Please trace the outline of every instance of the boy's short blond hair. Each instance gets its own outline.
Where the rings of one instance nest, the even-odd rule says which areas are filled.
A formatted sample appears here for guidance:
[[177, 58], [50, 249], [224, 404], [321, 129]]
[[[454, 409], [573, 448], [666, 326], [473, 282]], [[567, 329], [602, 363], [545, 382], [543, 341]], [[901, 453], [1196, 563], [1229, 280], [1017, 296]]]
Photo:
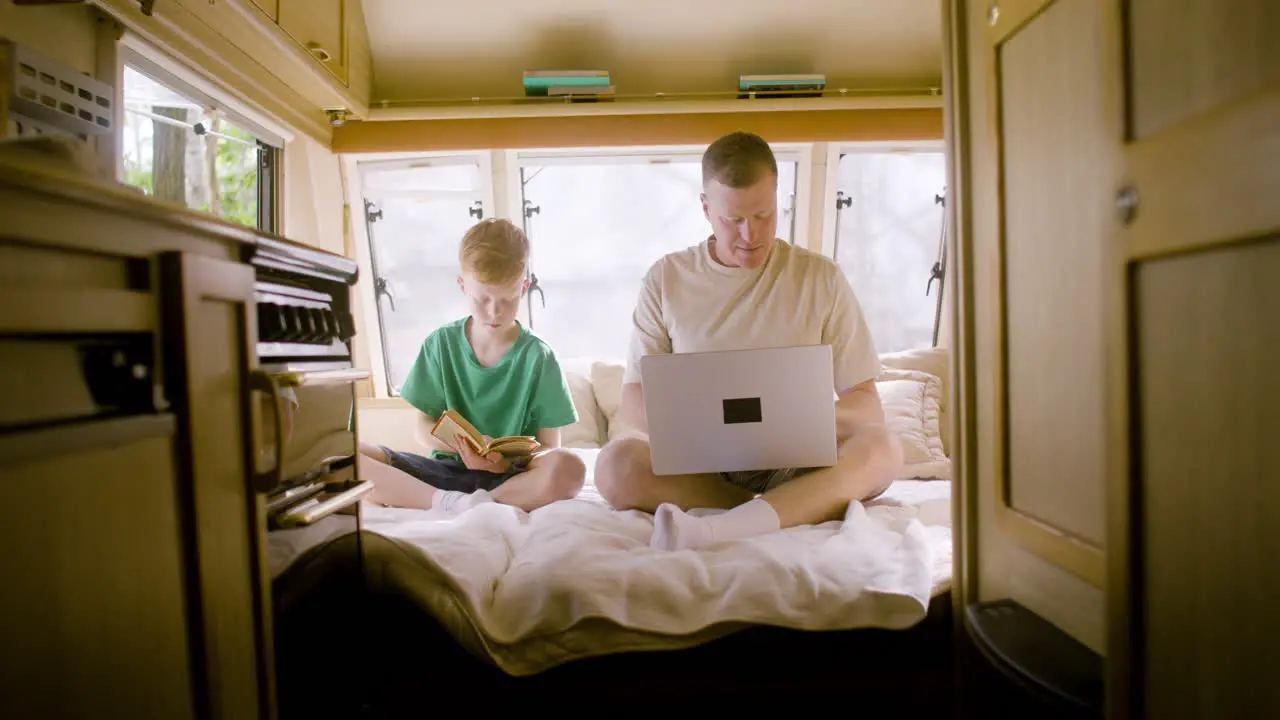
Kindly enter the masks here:
[[506, 219], [490, 218], [481, 221], [468, 230], [461, 242], [459, 258], [463, 272], [472, 274], [481, 283], [488, 285], [507, 285], [524, 277], [529, 259], [529, 241], [524, 231]]

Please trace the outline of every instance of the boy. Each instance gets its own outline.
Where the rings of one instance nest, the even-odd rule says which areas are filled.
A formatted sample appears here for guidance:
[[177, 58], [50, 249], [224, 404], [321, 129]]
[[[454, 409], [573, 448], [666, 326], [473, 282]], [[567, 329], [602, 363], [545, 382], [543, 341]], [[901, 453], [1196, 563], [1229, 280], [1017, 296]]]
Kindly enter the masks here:
[[[529, 511], [555, 501], [575, 497], [585, 481], [585, 464], [576, 456], [560, 447], [560, 429], [577, 421], [577, 413], [553, 350], [519, 323], [515, 317], [529, 285], [526, 273], [530, 245], [524, 232], [507, 220], [489, 218], [473, 226], [463, 237], [459, 254], [462, 271], [456, 282], [470, 303], [470, 316], [439, 328], [426, 339], [401, 391], [401, 397], [419, 410], [418, 440], [431, 448], [431, 458], [362, 443], [358, 460], [361, 477], [376, 484], [370, 500], [386, 505], [461, 512], [483, 502], [502, 502]], [[498, 453], [480, 457], [460, 437], [447, 444], [430, 433], [441, 413], [449, 408], [460, 413], [488, 438], [515, 435], [536, 436], [543, 448], [531, 458], [505, 458]]]

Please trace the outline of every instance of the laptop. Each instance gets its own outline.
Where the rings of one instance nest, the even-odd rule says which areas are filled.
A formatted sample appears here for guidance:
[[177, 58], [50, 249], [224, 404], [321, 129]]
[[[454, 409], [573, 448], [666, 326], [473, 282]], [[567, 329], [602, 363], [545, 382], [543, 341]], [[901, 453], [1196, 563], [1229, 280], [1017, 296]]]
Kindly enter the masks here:
[[647, 355], [640, 358], [641, 379], [649, 429], [652, 468], [656, 475], [707, 473], [832, 466], [837, 458], [832, 350], [826, 345], [729, 351]]

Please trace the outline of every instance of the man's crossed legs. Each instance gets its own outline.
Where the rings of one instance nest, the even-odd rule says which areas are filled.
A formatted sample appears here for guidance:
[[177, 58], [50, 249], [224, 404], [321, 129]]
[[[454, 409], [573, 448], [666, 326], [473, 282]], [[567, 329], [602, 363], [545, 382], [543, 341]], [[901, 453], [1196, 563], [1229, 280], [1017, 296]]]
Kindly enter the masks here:
[[865, 425], [854, 435], [840, 444], [836, 466], [825, 468], [700, 475], [653, 475], [648, 440], [632, 436], [613, 441], [600, 452], [595, 466], [595, 483], [602, 496], [616, 509], [640, 509], [654, 514], [656, 523], [651, 545], [662, 550], [695, 549], [713, 543], [753, 536], [790, 527], [842, 519], [850, 502], [867, 500], [880, 494], [895, 480], [902, 464], [901, 444], [883, 425]]

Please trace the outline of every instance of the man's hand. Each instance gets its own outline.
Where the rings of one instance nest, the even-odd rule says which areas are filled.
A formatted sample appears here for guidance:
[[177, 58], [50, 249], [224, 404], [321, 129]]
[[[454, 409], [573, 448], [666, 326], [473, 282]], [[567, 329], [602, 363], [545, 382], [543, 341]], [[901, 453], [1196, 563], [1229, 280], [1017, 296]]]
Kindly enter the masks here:
[[[473, 470], [477, 470], [500, 474], [510, 471], [510, 463], [502, 454], [495, 451], [490, 453], [486, 456], [482, 456], [476, 453], [472, 446], [462, 434], [454, 436], [454, 447], [466, 467]], [[483, 437], [486, 444], [492, 440], [488, 435]]]

